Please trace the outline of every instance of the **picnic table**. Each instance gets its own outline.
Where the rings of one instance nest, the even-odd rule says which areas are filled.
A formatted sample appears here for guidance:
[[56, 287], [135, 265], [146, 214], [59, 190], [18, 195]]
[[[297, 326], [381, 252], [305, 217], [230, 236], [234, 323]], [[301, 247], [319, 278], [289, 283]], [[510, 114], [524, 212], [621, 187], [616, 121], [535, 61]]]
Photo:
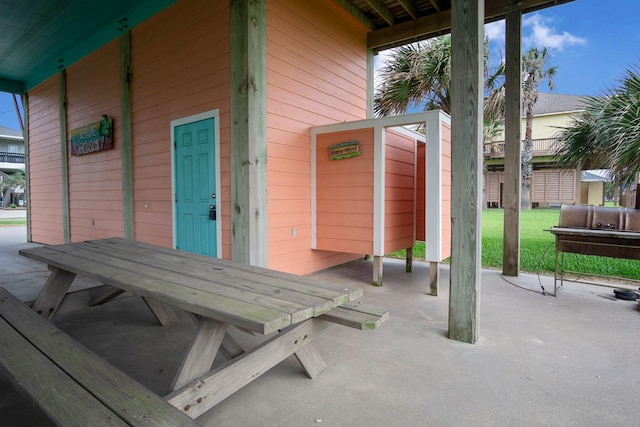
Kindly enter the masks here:
[[[76, 276], [88, 277], [110, 286], [118, 292], [129, 292], [142, 297], [162, 325], [178, 321], [174, 308], [185, 310], [198, 322], [197, 330], [171, 385], [171, 391], [164, 399], [191, 417], [195, 418], [291, 355], [295, 355], [311, 379], [327, 367], [312, 341], [333, 323], [361, 329], [374, 329], [389, 316], [384, 308], [360, 304], [358, 300], [363, 294], [362, 289], [327, 282], [304, 276], [299, 276], [120, 238], [109, 238], [90, 241], [19, 250], [19, 254], [48, 264], [51, 273], [33, 305], [33, 310], [49, 320], [55, 315]], [[244, 349], [226, 332], [231, 325], [245, 332], [269, 335], [265, 341], [250, 349]], [[219, 350], [228, 361], [213, 369], [212, 365]]]

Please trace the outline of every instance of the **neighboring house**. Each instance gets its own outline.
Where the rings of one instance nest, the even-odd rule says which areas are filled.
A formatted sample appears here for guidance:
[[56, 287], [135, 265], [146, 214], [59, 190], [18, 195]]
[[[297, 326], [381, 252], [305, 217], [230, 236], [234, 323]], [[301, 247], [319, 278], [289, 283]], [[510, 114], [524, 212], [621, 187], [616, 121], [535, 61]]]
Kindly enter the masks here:
[[[603, 203], [602, 185], [585, 186], [581, 183], [582, 175], [579, 169], [564, 170], [557, 168], [553, 157], [556, 134], [560, 127], [570, 126], [573, 115], [583, 110], [582, 104], [583, 96], [548, 93], [540, 93], [535, 108], [532, 128], [533, 150], [533, 173], [531, 185], [531, 197], [532, 207], [551, 207], [563, 204], [587, 204], [595, 202]], [[484, 153], [486, 168], [485, 178], [486, 192], [486, 199], [488, 207], [502, 207], [502, 185], [504, 181], [504, 141], [499, 138], [489, 143], [485, 144]], [[523, 116], [521, 135], [525, 135], [525, 120]]]
[[[19, 170], [25, 170], [25, 151], [24, 140], [21, 132], [13, 130], [0, 125], [0, 181]], [[7, 189], [3, 192], [0, 192], [0, 206], [8, 206], [12, 203], [18, 205], [22, 203], [22, 193], [14, 194], [11, 189]]]

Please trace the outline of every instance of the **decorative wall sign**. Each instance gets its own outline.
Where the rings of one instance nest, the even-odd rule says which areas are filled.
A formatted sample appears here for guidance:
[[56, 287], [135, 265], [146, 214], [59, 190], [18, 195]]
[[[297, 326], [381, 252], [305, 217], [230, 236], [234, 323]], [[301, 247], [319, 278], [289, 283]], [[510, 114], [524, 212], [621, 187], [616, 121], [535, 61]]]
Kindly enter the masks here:
[[70, 135], [71, 155], [76, 156], [107, 150], [113, 148], [113, 118], [103, 115], [100, 122], [94, 123], [75, 129], [71, 130]]
[[345, 159], [358, 156], [360, 155], [359, 146], [359, 141], [350, 141], [330, 146], [329, 145], [330, 156], [330, 160], [336, 160]]

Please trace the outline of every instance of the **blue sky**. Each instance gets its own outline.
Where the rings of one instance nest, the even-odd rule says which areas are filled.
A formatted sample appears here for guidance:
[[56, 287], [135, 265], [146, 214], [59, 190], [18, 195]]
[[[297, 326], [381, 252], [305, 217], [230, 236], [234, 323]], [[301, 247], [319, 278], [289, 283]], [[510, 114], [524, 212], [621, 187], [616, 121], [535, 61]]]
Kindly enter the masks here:
[[[523, 16], [523, 50], [533, 46], [550, 48], [552, 55], [549, 65], [559, 66], [555, 79], [555, 93], [582, 95], [600, 95], [624, 75], [626, 69], [634, 65], [640, 66], [640, 26], [637, 21], [640, 16], [640, 0], [577, 0], [572, 2]], [[10, 94], [0, 93], [0, 125], [18, 130], [19, 126]], [[486, 31], [492, 42], [491, 46], [498, 46], [504, 43], [504, 22], [487, 25]], [[541, 91], [548, 91], [547, 87], [541, 87]]]

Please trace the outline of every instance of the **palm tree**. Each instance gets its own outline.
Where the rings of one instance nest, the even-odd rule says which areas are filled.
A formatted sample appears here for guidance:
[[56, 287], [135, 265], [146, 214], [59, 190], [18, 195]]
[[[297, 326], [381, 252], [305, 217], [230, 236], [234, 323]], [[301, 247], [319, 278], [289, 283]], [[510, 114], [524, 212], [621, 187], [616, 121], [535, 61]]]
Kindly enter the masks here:
[[4, 194], [8, 190], [15, 192], [24, 188], [25, 182], [25, 174], [23, 170], [19, 170], [12, 174], [13, 175], [3, 174], [4, 178], [0, 182], [0, 194]]
[[421, 108], [425, 110], [438, 109], [450, 113], [450, 95], [449, 91], [451, 78], [451, 35], [445, 35], [422, 42], [402, 46], [395, 49], [393, 55], [388, 59], [379, 72], [380, 82], [374, 97], [374, 112], [376, 116], [383, 116], [406, 113], [409, 108]]
[[545, 68], [550, 57], [549, 50], [545, 47], [541, 50], [534, 48], [529, 49], [522, 59], [523, 73], [523, 87], [522, 104], [525, 115], [525, 138], [522, 153], [522, 186], [521, 209], [531, 209], [531, 204], [530, 191], [532, 172], [533, 172], [532, 163], [533, 153], [532, 128], [534, 109], [538, 99], [538, 88], [540, 83], [546, 80], [550, 91], [554, 89], [553, 77], [557, 74], [557, 66]]
[[[550, 90], [554, 89], [553, 77], [557, 74], [557, 66], [546, 67], [550, 57], [550, 53], [546, 47], [539, 49], [534, 47], [528, 50], [522, 57], [522, 106], [525, 117], [525, 138], [521, 156], [522, 176], [521, 209], [531, 209], [530, 185], [531, 187], [533, 149], [532, 130], [534, 111], [539, 95], [539, 84], [546, 80]], [[504, 73], [504, 64], [502, 64], [494, 74], [487, 79], [486, 87], [491, 90], [485, 101], [485, 110], [490, 117], [504, 118], [504, 83], [502, 77]]]
[[565, 168], [581, 167], [585, 169], [610, 169], [612, 177], [616, 178], [620, 184], [632, 184], [640, 170], [640, 69], [636, 66], [626, 70], [625, 75], [602, 96], [585, 97], [584, 103], [585, 111], [575, 118], [570, 126], [564, 128], [557, 134], [556, 157], [558, 164]]

